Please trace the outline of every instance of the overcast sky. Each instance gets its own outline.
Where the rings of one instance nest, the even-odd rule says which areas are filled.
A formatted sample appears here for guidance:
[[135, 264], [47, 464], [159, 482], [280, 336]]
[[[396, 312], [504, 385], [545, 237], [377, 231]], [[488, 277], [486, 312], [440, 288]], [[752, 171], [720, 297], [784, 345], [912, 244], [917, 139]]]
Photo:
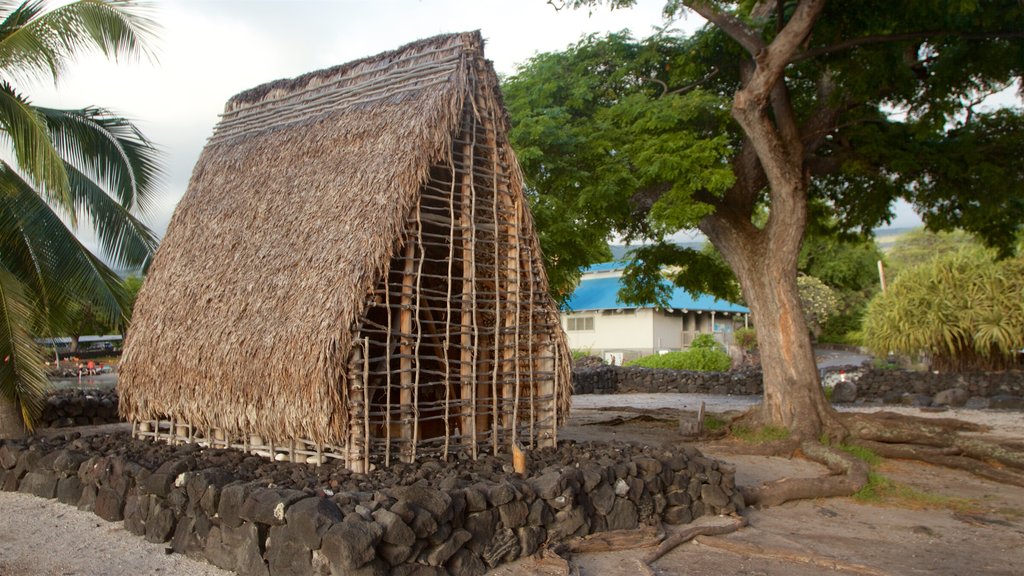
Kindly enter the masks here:
[[[664, 24], [660, 13], [665, 0], [639, 0], [636, 8], [611, 12], [602, 6], [590, 11], [557, 11], [543, 0], [156, 0], [148, 13], [161, 27], [155, 46], [158, 62], [110, 63], [98, 57], [84, 60], [71, 69], [60, 86], [33, 86], [28, 91], [38, 104], [70, 108], [91, 105], [107, 107], [134, 120], [163, 151], [167, 174], [160, 194], [146, 219], [161, 237], [179, 200], [186, 190], [190, 173], [226, 102], [232, 95], [267, 81], [294, 76], [399, 47], [408, 42], [438, 34], [480, 29], [486, 41], [485, 54], [501, 74], [513, 74], [518, 66], [537, 53], [563, 49], [588, 33], [630, 29], [637, 36], [645, 36]], [[692, 15], [673, 26], [693, 31], [703, 21]], [[896, 225], [916, 225], [918, 220], [903, 208]]]

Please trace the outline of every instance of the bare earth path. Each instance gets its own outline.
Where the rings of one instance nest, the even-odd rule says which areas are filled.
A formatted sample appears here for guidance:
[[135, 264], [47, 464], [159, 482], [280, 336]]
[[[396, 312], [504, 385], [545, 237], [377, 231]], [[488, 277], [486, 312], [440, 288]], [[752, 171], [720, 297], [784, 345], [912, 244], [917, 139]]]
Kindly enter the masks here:
[[[917, 463], [889, 460], [880, 465], [876, 471], [903, 487], [905, 498], [888, 498], [872, 505], [848, 498], [798, 502], [764, 510], [747, 510], [748, 527], [727, 536], [702, 537], [680, 546], [653, 564], [655, 574], [739, 574], [753, 576], [840, 574], [896, 575], [1024, 575], [1024, 489], [993, 483], [962, 472]], [[0, 492], [0, 576], [103, 575], [222, 575], [228, 572], [176, 554], [166, 555], [164, 545], [150, 544], [124, 530], [120, 523], [109, 523], [76, 508], [22, 494]], [[674, 423], [680, 412], [696, 409], [703, 400], [711, 411], [744, 409], [750, 398], [661, 395], [576, 396], [572, 418], [560, 437], [579, 440], [619, 439], [655, 446], [682, 442]], [[729, 441], [699, 444], [704, 453], [737, 466], [737, 484], [752, 485], [783, 477], [821, 475], [825, 469], [804, 460], [739, 454], [744, 447]], [[581, 576], [644, 575], [635, 562], [649, 550], [631, 550], [575, 556]], [[933, 415], [978, 421], [993, 426], [992, 434], [1009, 441], [1024, 442], [1024, 413], [957, 410]], [[538, 573], [528, 560], [493, 570], [491, 574], [506, 576]], [[931, 416], [916, 409], [899, 409], [918, 416]]]

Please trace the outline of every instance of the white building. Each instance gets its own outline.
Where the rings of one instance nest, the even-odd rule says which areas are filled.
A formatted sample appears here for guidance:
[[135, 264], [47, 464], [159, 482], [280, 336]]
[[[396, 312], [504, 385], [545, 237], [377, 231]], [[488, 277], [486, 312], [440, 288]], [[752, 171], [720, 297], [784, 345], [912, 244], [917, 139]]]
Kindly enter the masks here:
[[581, 281], [561, 313], [562, 323], [567, 335], [570, 348], [603, 357], [608, 362], [617, 364], [661, 351], [675, 351], [687, 349], [695, 337], [703, 333], [713, 334], [716, 340], [725, 345], [732, 344], [732, 331], [747, 325], [749, 312], [747, 308], [706, 295], [694, 298], [683, 289], [669, 285], [671, 292], [667, 308], [623, 304], [617, 296], [622, 284], [623, 261], [593, 265], [584, 272]]

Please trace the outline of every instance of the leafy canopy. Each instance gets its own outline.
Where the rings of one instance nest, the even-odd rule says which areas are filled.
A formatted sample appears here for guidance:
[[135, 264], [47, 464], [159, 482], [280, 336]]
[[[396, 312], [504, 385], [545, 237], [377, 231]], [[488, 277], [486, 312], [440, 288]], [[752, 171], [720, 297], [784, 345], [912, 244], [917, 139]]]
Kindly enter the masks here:
[[[160, 172], [156, 149], [130, 121], [97, 106], [69, 111], [37, 106], [16, 85], [22, 81], [42, 78], [56, 83], [75, 57], [93, 49], [113, 58], [142, 56], [155, 26], [131, 2], [116, 0], [81, 0], [48, 10], [43, 2], [30, 0], [22, 3], [0, 2], [0, 132], [10, 160], [0, 160], [0, 410], [15, 406], [28, 426], [39, 411], [46, 382], [34, 336], [74, 331], [75, 323], [120, 324], [127, 298], [120, 279], [100, 257], [120, 268], [142, 268], [149, 262], [157, 244], [156, 237], [137, 217], [156, 189]], [[92, 254], [73, 233], [82, 224], [94, 228], [102, 254]]]
[[[668, 264], [683, 272], [672, 279], [689, 290], [725, 294], [729, 276], [713, 258], [672, 244], [670, 234], [701, 226], [709, 215], [745, 215], [758, 227], [757, 206], [767, 207], [768, 187], [759, 163], [743, 156], [744, 135], [729, 113], [750, 56], [718, 26], [709, 25], [687, 38], [670, 29], [640, 41], [625, 33], [587, 37], [561, 52], [542, 54], [527, 62], [503, 87], [513, 123], [512, 140], [519, 153], [537, 211], [542, 242], [557, 292], [565, 293], [578, 267], [602, 256], [598, 248], [610, 237], [647, 244], [634, 252], [623, 297], [634, 303], [659, 300], [655, 276]], [[975, 2], [828, 1], [810, 36], [783, 73], [802, 143], [812, 219], [834, 218], [837, 231], [868, 231], [891, 218], [892, 201], [901, 196], [913, 204], [931, 229], [946, 230], [961, 226], [1007, 256], [1024, 220], [1024, 165], [1016, 159], [1024, 145], [1024, 118], [1019, 107], [992, 110], [978, 104], [987, 96], [1019, 82], [1024, 64], [1024, 5], [1014, 0]], [[769, 42], [797, 4], [786, 0], [782, 14], [773, 14], [776, 2], [705, 3], [740, 21]], [[865, 286], [866, 270], [859, 262], [846, 278], [839, 266], [819, 265], [831, 286]], [[629, 7], [632, 0], [572, 0], [560, 5]], [[753, 186], [753, 201], [728, 195], [740, 182]], [[692, 2], [669, 0], [664, 11], [672, 18]]]

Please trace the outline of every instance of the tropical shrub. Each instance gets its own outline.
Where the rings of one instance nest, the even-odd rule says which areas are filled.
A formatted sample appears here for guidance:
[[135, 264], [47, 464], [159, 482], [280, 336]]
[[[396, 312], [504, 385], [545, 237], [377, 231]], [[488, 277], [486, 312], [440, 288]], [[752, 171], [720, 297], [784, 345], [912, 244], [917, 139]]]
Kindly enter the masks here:
[[756, 329], [751, 328], [739, 328], [734, 333], [734, 340], [737, 346], [744, 350], [752, 351], [758, 348]]
[[692, 348], [688, 350], [663, 354], [658, 354], [642, 357], [636, 360], [625, 363], [625, 366], [638, 366], [648, 368], [654, 368], [695, 371], [727, 371], [731, 366], [731, 359], [729, 355], [717, 348]]
[[1019, 352], [1024, 346], [1024, 259], [1018, 257], [997, 262], [988, 254], [971, 251], [962, 251], [939, 256], [929, 262], [904, 270], [885, 292], [875, 297], [869, 306], [864, 325], [864, 342], [876, 355], [883, 356], [891, 352], [909, 355], [926, 354], [933, 369], [950, 371], [1006, 369], [1017, 365]]
[[721, 345], [717, 342], [715, 340], [713, 335], [704, 333], [696, 336], [690, 345], [690, 349], [706, 349], [721, 350]]

